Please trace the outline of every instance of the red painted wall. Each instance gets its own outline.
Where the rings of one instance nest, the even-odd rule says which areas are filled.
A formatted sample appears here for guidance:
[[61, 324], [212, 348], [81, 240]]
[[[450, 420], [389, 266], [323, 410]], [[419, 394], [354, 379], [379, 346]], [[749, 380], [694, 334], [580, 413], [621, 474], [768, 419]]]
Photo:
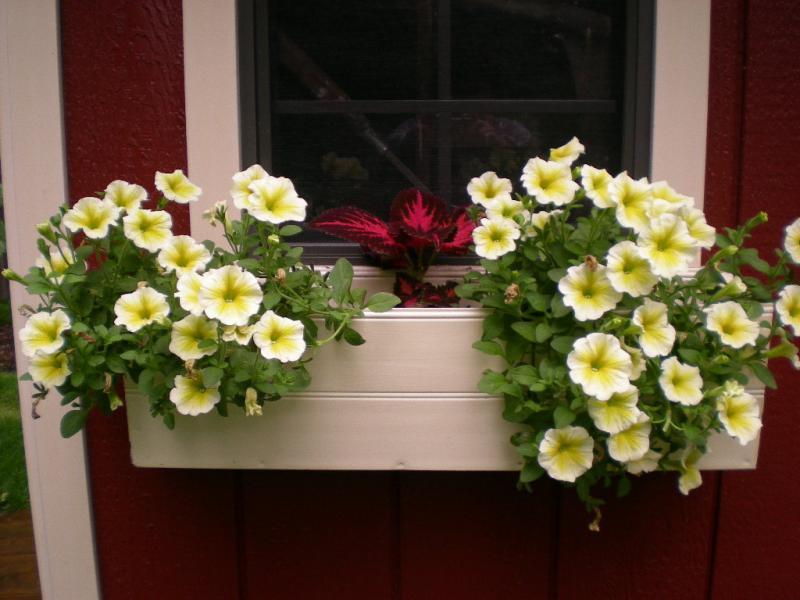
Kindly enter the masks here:
[[[631, 598], [794, 598], [800, 596], [800, 571], [795, 567], [800, 546], [800, 480], [793, 476], [800, 461], [800, 446], [795, 442], [800, 406], [788, 392], [798, 376], [785, 370], [778, 373], [784, 392], [768, 395], [760, 467], [756, 472], [705, 474], [705, 485], [686, 499], [676, 493], [674, 476], [654, 476], [638, 483], [632, 495], [606, 509], [601, 534], [588, 533], [584, 511], [571, 496], [546, 483], [538, 484], [533, 495], [517, 493], [511, 474], [459, 473], [351, 473], [183, 471], [133, 468], [130, 464], [124, 413], [91, 421], [89, 433], [90, 472], [101, 580], [105, 599], [346, 599]], [[111, 179], [123, 177], [152, 187], [153, 172], [186, 166], [180, 0], [62, 0], [63, 69], [70, 196], [75, 199], [103, 188]], [[778, 244], [783, 223], [799, 213], [792, 168], [800, 161], [800, 56], [800, 21], [793, 1], [717, 0], [713, 4], [706, 209], [715, 226], [740, 222], [757, 210], [766, 209], [773, 218], [757, 239], [761, 247]], [[175, 216], [181, 230], [189, 228], [185, 211]]]

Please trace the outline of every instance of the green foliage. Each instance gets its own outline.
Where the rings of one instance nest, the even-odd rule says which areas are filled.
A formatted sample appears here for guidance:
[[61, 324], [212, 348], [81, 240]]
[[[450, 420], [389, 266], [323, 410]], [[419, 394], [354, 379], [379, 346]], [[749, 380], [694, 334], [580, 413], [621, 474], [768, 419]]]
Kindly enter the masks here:
[[29, 502], [25, 460], [16, 377], [15, 373], [0, 373], [0, 512], [12, 512], [27, 508]]

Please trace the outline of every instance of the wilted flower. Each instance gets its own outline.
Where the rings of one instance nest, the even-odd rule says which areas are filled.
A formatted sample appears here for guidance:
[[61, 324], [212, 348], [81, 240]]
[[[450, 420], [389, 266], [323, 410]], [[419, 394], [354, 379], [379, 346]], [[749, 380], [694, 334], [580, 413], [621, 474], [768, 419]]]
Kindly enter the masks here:
[[622, 298], [622, 294], [615, 289], [606, 274], [606, 267], [599, 265], [593, 268], [585, 263], [578, 266], [569, 267], [566, 275], [558, 282], [558, 289], [563, 295], [564, 305], [572, 308], [575, 314], [575, 318], [581, 321], [593, 320], [599, 318], [606, 312], [613, 309]]
[[544, 204], [553, 204], [557, 206], [562, 206], [572, 201], [580, 185], [572, 180], [571, 172], [568, 165], [557, 162], [543, 160], [537, 157], [529, 160], [524, 167], [521, 180], [528, 193], [536, 198], [537, 202]]
[[490, 204], [498, 200], [511, 200], [512, 185], [510, 180], [503, 178], [499, 178], [496, 173], [492, 171], [484, 172], [480, 177], [475, 177], [471, 179], [467, 187], [467, 191], [473, 203], [481, 205], [488, 208]]
[[174, 388], [170, 391], [169, 398], [176, 406], [177, 410], [180, 414], [194, 416], [210, 412], [220, 400], [219, 390], [218, 386], [206, 388], [199, 376], [187, 377], [178, 374], [174, 380]]
[[82, 232], [88, 237], [94, 239], [104, 238], [108, 233], [109, 227], [119, 218], [120, 208], [108, 200], [102, 200], [92, 197], [85, 197], [76, 202], [70, 210], [64, 215], [63, 222], [66, 228], [73, 232]]
[[202, 189], [198, 186], [192, 183], [185, 175], [182, 170], [178, 169], [170, 173], [156, 172], [155, 179], [155, 187], [162, 193], [166, 199], [183, 204], [196, 201], [202, 193]]
[[284, 363], [297, 360], [301, 357], [306, 347], [303, 337], [304, 327], [301, 322], [280, 316], [268, 309], [253, 327], [253, 339], [255, 343], [261, 350], [261, 354], [267, 359], [276, 359]]
[[58, 309], [52, 312], [39, 312], [31, 316], [19, 333], [22, 351], [25, 356], [32, 357], [39, 353], [50, 354], [58, 351], [64, 344], [63, 333], [69, 329], [71, 325], [69, 317], [63, 310]]
[[722, 343], [737, 349], [749, 344], [754, 345], [759, 335], [759, 325], [748, 318], [746, 313], [740, 304], [733, 301], [716, 303], [704, 309], [706, 316], [706, 325], [709, 330], [719, 335]]
[[131, 293], [122, 295], [115, 304], [114, 311], [116, 315], [115, 324], [124, 326], [129, 332], [135, 332], [145, 326], [155, 322], [160, 322], [166, 319], [169, 313], [169, 307], [165, 295], [149, 287], [141, 287]]
[[262, 407], [257, 400], [257, 392], [254, 388], [248, 387], [245, 392], [245, 402], [244, 406], [245, 410], [245, 415], [249, 417], [252, 416], [262, 416], [263, 412]]
[[567, 363], [570, 379], [581, 387], [586, 394], [602, 401], [607, 401], [613, 394], [627, 391], [630, 386], [630, 378], [632, 365], [630, 355], [623, 350], [618, 339], [612, 335], [600, 333], [592, 333], [575, 341], [574, 347], [567, 357]]
[[591, 467], [593, 460], [593, 450], [594, 442], [584, 427], [569, 426], [558, 429], [548, 429], [539, 445], [539, 453], [537, 459], [540, 466], [545, 469], [550, 477], [562, 481], [573, 482]]
[[676, 357], [671, 357], [661, 362], [662, 373], [659, 378], [659, 384], [666, 398], [670, 401], [686, 406], [691, 406], [699, 404], [703, 397], [703, 381], [698, 367], [681, 363]]

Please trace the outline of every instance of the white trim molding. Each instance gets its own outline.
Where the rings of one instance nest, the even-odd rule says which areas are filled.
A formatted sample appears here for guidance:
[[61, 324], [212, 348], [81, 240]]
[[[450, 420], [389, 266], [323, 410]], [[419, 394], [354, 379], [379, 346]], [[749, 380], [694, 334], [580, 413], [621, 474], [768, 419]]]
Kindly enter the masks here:
[[[25, 273], [38, 255], [35, 242], [35, 224], [48, 219], [66, 197], [66, 183], [60, 76], [59, 13], [57, 0], [3, 0], [0, 4], [0, 129], [6, 227], [10, 268]], [[79, 599], [94, 600], [99, 598], [94, 540], [88, 488], [84, 439], [81, 434], [66, 441], [60, 437], [59, 423], [63, 410], [54, 394], [39, 405], [40, 420], [34, 421], [31, 414], [32, 385], [28, 382], [19, 382], [26, 459], [40, 583], [45, 600]], [[11, 305], [34, 304], [19, 285], [12, 284]], [[26, 357], [17, 353], [17, 369], [20, 374], [28, 369]], [[24, 319], [15, 311], [13, 317], [15, 337]]]

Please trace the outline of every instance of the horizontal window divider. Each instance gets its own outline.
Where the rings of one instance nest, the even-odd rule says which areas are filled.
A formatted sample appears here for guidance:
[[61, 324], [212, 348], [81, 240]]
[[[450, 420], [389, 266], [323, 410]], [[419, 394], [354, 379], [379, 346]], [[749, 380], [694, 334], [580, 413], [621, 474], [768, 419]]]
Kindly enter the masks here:
[[435, 99], [417, 100], [277, 100], [272, 104], [275, 114], [378, 114], [427, 113], [431, 114], [444, 113], [523, 113], [546, 114], [612, 114], [618, 111], [616, 100], [600, 99], [456, 99], [439, 100]]

